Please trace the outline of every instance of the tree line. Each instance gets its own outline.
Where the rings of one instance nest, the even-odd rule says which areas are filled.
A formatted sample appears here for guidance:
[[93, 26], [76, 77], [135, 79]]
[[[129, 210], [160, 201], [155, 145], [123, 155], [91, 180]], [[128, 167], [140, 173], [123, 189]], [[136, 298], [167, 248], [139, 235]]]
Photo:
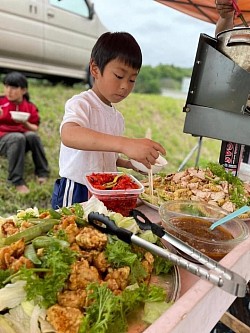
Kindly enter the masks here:
[[160, 64], [159, 66], [153, 67], [149, 65], [142, 66], [138, 77], [136, 81], [136, 85], [134, 91], [135, 93], [154, 94], [160, 94], [163, 88], [170, 89], [179, 90], [181, 89], [182, 81], [184, 77], [191, 77], [192, 72], [192, 68], [184, 68], [176, 67], [173, 65], [164, 65]]

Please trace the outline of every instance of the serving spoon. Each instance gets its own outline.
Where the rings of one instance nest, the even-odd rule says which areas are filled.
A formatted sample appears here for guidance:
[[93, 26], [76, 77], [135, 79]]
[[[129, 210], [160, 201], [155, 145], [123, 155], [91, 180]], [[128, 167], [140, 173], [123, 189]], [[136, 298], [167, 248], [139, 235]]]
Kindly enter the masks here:
[[214, 230], [214, 228], [225, 223], [230, 220], [236, 217], [249, 211], [250, 209], [250, 207], [248, 206], [244, 206], [239, 209], [228, 215], [218, 220], [211, 224], [211, 226], [209, 228], [210, 230]]

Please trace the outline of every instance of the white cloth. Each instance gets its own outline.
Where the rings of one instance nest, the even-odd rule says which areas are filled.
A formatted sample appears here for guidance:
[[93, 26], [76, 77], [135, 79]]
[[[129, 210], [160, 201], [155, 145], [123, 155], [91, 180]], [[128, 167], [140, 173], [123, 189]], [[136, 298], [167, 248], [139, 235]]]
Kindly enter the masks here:
[[[65, 103], [65, 113], [60, 128], [60, 132], [63, 125], [68, 122], [73, 122], [78, 124], [83, 127], [92, 129], [99, 132], [119, 136], [123, 134], [124, 130], [124, 119], [121, 113], [116, 110], [114, 106], [109, 106], [102, 102], [96, 94], [91, 90], [89, 90], [74, 96]], [[59, 175], [81, 184], [85, 184], [84, 179], [84, 174], [90, 172], [112, 172], [117, 171], [116, 162], [119, 154], [112, 152], [103, 152], [78, 150], [67, 147], [61, 143], [59, 159]]]

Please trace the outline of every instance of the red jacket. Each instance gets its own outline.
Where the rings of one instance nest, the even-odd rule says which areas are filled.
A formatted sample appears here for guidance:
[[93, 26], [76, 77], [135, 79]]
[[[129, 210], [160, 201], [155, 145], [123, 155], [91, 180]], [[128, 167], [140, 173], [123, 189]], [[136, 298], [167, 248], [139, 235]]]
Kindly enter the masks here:
[[23, 126], [23, 124], [15, 122], [11, 117], [10, 111], [19, 111], [26, 112], [30, 113], [30, 116], [28, 120], [30, 123], [38, 125], [40, 120], [37, 107], [33, 104], [34, 103], [29, 102], [25, 99], [19, 104], [18, 105], [8, 100], [6, 96], [1, 96], [0, 99], [0, 106], [3, 111], [2, 117], [1, 115], [0, 118], [0, 137], [1, 137], [8, 133], [13, 132], [19, 132], [23, 133], [28, 131], [28, 129]]

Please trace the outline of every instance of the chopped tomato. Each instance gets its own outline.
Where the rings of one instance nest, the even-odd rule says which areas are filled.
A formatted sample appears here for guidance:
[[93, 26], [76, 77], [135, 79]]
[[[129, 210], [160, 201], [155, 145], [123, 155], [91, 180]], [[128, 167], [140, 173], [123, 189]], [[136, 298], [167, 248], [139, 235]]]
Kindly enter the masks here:
[[[132, 178], [128, 175], [125, 174], [121, 176], [114, 182], [116, 176], [118, 175], [116, 174], [102, 173], [94, 173], [92, 174], [87, 176], [87, 178], [89, 182], [94, 188], [104, 190], [122, 190], [133, 189], [137, 189], [139, 188], [138, 184], [134, 182]], [[105, 184], [110, 183], [112, 183], [113, 181], [114, 183], [112, 187], [105, 188]]]
[[87, 176], [88, 181], [95, 189], [100, 190], [105, 190], [106, 195], [100, 194], [95, 194], [98, 199], [102, 201], [107, 208], [112, 211], [120, 213], [124, 216], [129, 216], [130, 211], [136, 207], [137, 199], [139, 194], [130, 193], [118, 194], [114, 192], [114, 195], [112, 195], [112, 191], [119, 190], [127, 190], [138, 189], [139, 187], [138, 185], [129, 175], [123, 174], [118, 177], [117, 178], [117, 174], [107, 173], [93, 173]]

